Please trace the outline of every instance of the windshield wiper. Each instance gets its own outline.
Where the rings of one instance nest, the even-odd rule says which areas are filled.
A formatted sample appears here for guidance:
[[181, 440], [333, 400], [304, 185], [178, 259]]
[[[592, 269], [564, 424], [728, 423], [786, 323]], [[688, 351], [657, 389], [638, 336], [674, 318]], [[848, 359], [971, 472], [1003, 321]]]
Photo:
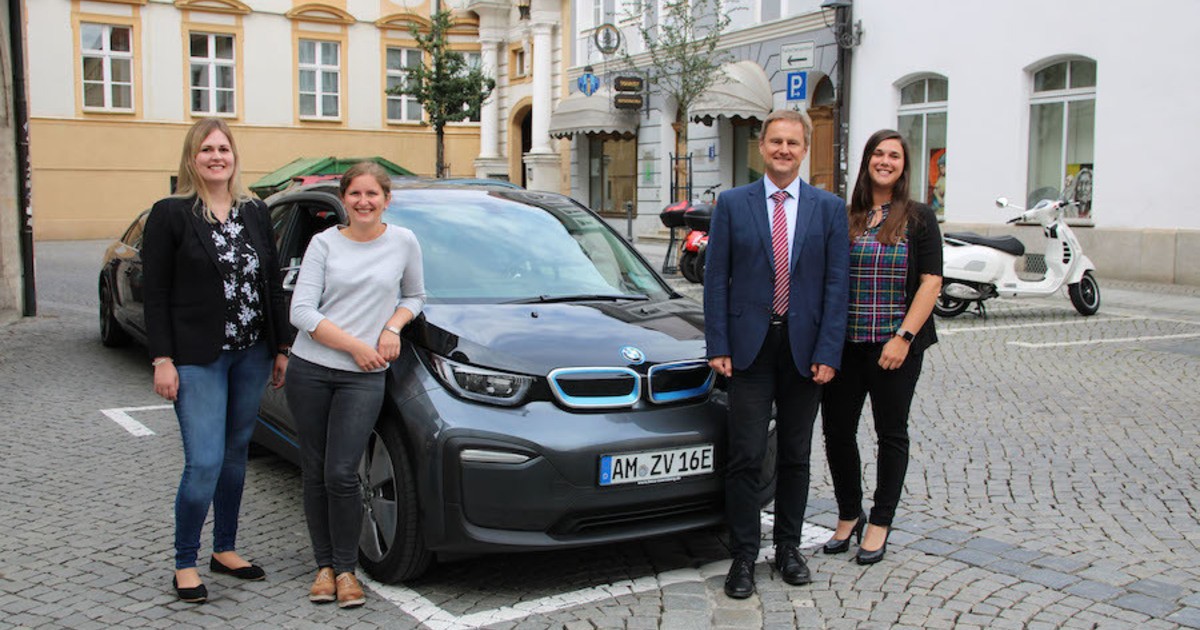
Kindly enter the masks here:
[[643, 301], [649, 300], [648, 296], [640, 294], [575, 294], [571, 295], [541, 295], [533, 298], [514, 300], [506, 303], [520, 304], [537, 303], [559, 303], [576, 302], [599, 301], [620, 301], [624, 300]]

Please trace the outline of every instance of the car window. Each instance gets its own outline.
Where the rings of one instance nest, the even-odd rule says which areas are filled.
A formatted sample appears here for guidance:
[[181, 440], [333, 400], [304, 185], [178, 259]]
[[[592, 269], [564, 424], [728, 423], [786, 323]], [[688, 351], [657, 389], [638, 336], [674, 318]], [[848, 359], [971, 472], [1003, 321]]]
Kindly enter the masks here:
[[305, 251], [314, 235], [340, 222], [337, 212], [332, 205], [316, 201], [301, 201], [301, 202], [278, 205], [272, 212], [273, 229], [275, 230], [277, 245], [284, 272], [283, 284], [286, 289], [292, 289]]
[[131, 225], [121, 239], [121, 242], [134, 249], [140, 250], [144, 232], [145, 223], [148, 216], [148, 212], [143, 212]]
[[401, 190], [394, 193], [384, 221], [410, 228], [417, 236], [422, 248], [427, 297], [431, 301], [511, 301], [561, 296], [588, 295], [641, 295], [662, 300], [670, 295], [659, 279], [606, 224], [589, 211], [564, 197], [525, 192], [453, 190]]

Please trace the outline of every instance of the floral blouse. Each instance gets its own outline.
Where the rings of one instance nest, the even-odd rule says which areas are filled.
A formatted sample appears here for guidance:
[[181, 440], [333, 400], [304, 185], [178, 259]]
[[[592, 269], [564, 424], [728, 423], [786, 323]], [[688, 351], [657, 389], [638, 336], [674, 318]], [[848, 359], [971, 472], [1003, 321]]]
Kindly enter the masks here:
[[239, 350], [251, 347], [257, 342], [264, 324], [264, 313], [259, 289], [261, 272], [259, 258], [249, 239], [239, 205], [235, 204], [225, 222], [211, 225], [211, 235], [218, 254], [218, 266], [224, 279], [225, 314], [224, 321], [225, 341], [222, 350]]

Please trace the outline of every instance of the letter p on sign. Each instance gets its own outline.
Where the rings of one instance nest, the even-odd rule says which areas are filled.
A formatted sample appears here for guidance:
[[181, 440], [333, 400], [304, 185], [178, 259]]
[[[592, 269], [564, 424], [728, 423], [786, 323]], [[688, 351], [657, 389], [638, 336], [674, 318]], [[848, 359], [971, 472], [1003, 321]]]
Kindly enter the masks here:
[[797, 72], [789, 72], [787, 75], [787, 100], [806, 100], [807, 86], [807, 71], [799, 71]]

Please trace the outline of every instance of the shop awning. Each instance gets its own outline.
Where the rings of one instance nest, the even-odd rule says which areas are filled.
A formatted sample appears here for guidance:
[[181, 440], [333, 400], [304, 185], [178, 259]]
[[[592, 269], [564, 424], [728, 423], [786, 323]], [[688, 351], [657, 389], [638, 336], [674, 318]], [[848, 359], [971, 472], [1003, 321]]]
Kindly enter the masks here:
[[722, 65], [722, 75], [707, 92], [699, 97], [691, 107], [689, 113], [693, 121], [709, 125], [716, 119], [723, 116], [732, 119], [764, 119], [774, 107], [773, 96], [769, 81], [763, 69], [756, 62], [745, 60]]
[[608, 88], [603, 88], [588, 96], [580, 92], [574, 92], [560, 101], [551, 116], [549, 132], [552, 137], [561, 138], [579, 134], [612, 134], [631, 137], [637, 133], [637, 111], [619, 110], [612, 105], [613, 98], [612, 93]]

